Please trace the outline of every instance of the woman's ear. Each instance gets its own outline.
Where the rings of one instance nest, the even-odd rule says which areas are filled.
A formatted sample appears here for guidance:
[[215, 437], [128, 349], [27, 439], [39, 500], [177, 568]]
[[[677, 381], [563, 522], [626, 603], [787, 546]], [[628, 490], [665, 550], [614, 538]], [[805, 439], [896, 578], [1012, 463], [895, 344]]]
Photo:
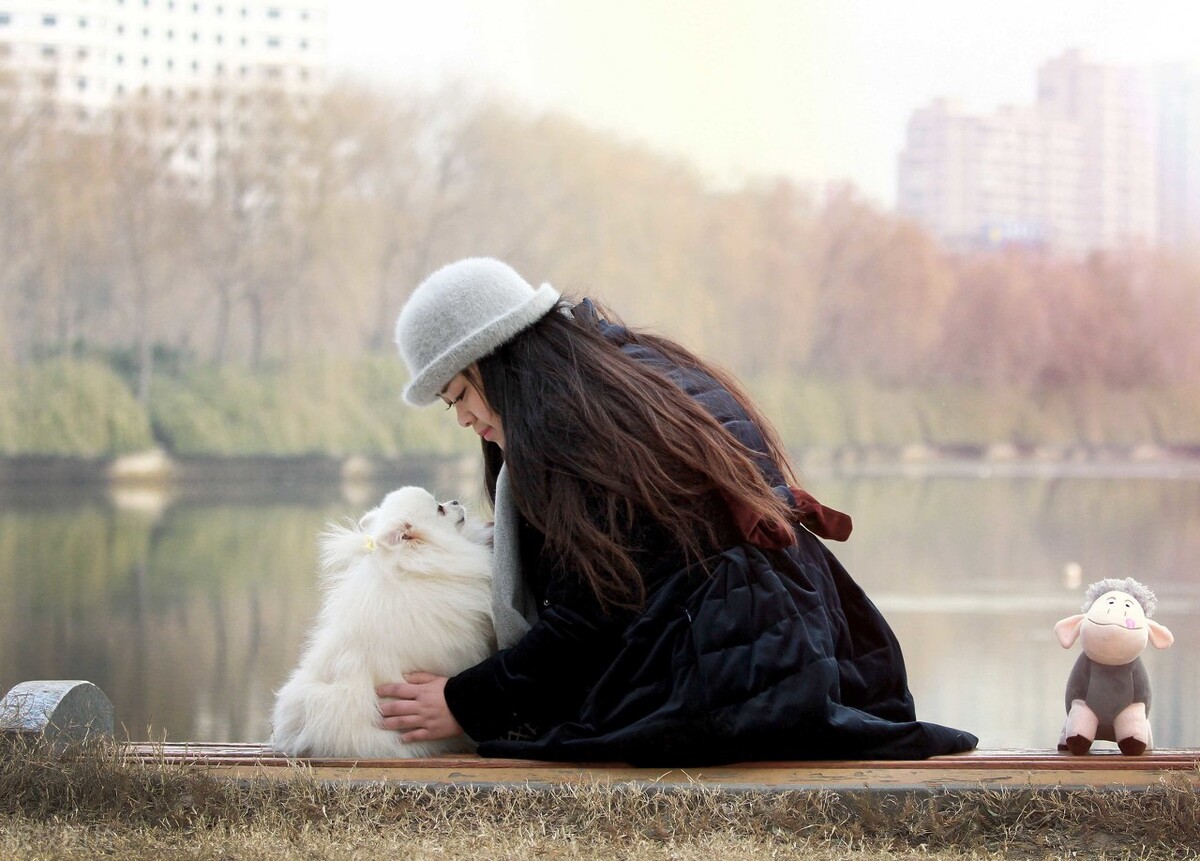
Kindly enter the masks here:
[[1174, 640], [1173, 634], [1164, 626], [1152, 620], [1146, 619], [1149, 635], [1149, 641], [1156, 649], [1161, 650], [1167, 649], [1173, 644]]
[[1079, 614], [1064, 619], [1058, 622], [1054, 627], [1054, 631], [1060, 643], [1063, 648], [1070, 648], [1078, 638], [1083, 622], [1086, 618], [1086, 614]]

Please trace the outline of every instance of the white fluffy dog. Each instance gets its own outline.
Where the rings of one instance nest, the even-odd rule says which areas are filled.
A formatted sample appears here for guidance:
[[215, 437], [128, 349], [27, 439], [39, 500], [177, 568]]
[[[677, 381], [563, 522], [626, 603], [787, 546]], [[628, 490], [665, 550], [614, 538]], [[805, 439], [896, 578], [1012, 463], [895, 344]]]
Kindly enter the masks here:
[[273, 715], [272, 746], [291, 756], [378, 758], [422, 757], [470, 750], [467, 737], [427, 742], [403, 743], [399, 732], [383, 729], [374, 686], [381, 683], [403, 681], [405, 673], [421, 670], [448, 677], [484, 659], [496, 649], [489, 592], [492, 566], [491, 527], [468, 517], [459, 502], [441, 503], [419, 487], [406, 487], [388, 494], [380, 505], [362, 517], [356, 528], [332, 525], [321, 535], [320, 551], [323, 580], [323, 605], [297, 669], [278, 693]]

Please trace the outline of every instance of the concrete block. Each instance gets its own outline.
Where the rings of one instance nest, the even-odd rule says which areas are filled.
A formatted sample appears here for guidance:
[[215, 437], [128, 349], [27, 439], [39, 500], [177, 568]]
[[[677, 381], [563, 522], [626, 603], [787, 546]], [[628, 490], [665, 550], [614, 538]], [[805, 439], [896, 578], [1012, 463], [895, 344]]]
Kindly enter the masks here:
[[97, 736], [112, 737], [114, 730], [114, 708], [107, 696], [95, 684], [80, 680], [40, 680], [23, 682], [13, 687], [0, 702], [0, 733], [41, 734], [53, 740], [71, 741]]

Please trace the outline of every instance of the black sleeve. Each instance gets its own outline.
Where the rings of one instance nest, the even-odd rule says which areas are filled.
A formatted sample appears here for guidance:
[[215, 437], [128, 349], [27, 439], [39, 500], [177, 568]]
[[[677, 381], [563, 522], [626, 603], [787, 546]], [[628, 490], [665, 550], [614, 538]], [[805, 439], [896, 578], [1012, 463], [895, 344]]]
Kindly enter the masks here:
[[[468, 736], [478, 742], [502, 737], [513, 731], [531, 731], [536, 734], [552, 726], [575, 719], [592, 687], [612, 664], [623, 642], [624, 632], [640, 613], [635, 610], [603, 606], [582, 578], [542, 554], [524, 561], [540, 603], [539, 620], [517, 644], [450, 678], [445, 689], [447, 705]], [[643, 516], [637, 519], [630, 536], [631, 549], [648, 591], [683, 565], [682, 552], [660, 525]], [[533, 536], [525, 534], [521, 544], [534, 543]]]
[[445, 689], [447, 705], [468, 736], [478, 742], [495, 739], [524, 728], [536, 734], [575, 715], [586, 693], [614, 658], [623, 627], [610, 618], [598, 617], [563, 604], [547, 608], [532, 629], [515, 645], [450, 678]]

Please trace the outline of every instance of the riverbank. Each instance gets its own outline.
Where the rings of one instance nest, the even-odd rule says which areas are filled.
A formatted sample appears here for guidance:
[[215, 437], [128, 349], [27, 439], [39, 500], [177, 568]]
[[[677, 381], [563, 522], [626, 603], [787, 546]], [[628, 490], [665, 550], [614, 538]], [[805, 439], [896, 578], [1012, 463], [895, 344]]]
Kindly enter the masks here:
[[[119, 487], [228, 487], [250, 483], [267, 486], [357, 483], [391, 486], [432, 483], [435, 475], [464, 485], [476, 479], [479, 459], [475, 453], [453, 455], [431, 454], [405, 457], [253, 456], [203, 457], [172, 457], [159, 448], [112, 457], [0, 457], [0, 487], [98, 485]], [[1050, 477], [1064, 476], [1200, 478], [1200, 447], [1168, 447], [1145, 444], [1129, 447], [1045, 446], [1018, 448], [1004, 443], [988, 446], [884, 446], [871, 448], [815, 447], [792, 452], [801, 476], [849, 475], [878, 476]]]
[[[401, 377], [393, 357], [349, 360], [313, 357], [284, 366], [259, 369], [198, 367], [156, 377], [145, 402], [137, 400], [124, 377], [100, 361], [58, 359], [10, 368], [0, 377], [0, 457], [9, 476], [59, 471], [84, 480], [116, 470], [116, 478], [151, 477], [162, 468], [143, 452], [162, 451], [181, 472], [201, 478], [224, 463], [279, 464], [286, 473], [316, 471], [326, 477], [414, 457], [450, 457], [476, 453], [476, 443], [436, 409], [414, 410], [400, 401]], [[887, 462], [1010, 461], [1102, 462], [1200, 458], [1200, 385], [1113, 389], [1089, 385], [1036, 389], [1016, 387], [920, 384], [889, 385], [860, 379], [822, 379], [777, 373], [743, 381], [787, 446], [815, 468]]]
[[422, 477], [436, 472], [440, 474], [470, 472], [476, 458], [460, 455], [431, 455], [394, 458], [307, 456], [282, 456], [172, 457], [159, 448], [112, 457], [50, 457], [46, 456], [0, 457], [0, 486], [45, 485], [98, 485], [158, 487], [173, 485], [226, 487], [239, 484], [282, 485], [328, 484], [342, 482], [389, 483], [400, 481], [423, 484]]

